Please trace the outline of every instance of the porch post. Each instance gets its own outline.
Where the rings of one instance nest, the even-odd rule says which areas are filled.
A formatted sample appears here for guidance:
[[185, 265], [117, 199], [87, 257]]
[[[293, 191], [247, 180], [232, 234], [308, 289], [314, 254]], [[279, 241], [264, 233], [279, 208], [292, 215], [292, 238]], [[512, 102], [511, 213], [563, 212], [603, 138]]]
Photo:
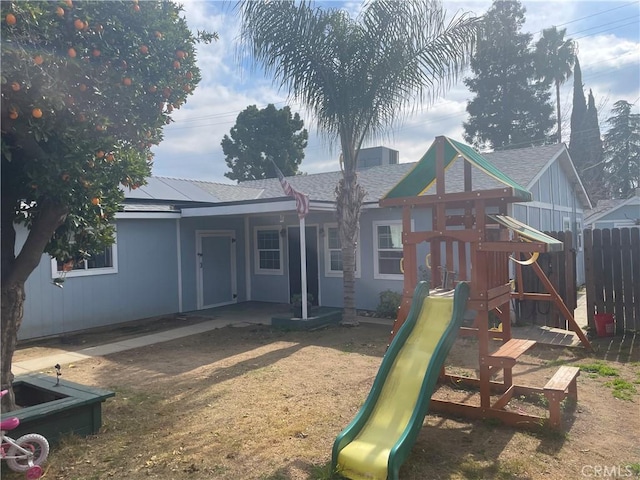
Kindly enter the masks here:
[[305, 218], [303, 215], [300, 219], [300, 247], [301, 255], [300, 253], [301, 261], [301, 284], [302, 306], [302, 318], [307, 320], [307, 280], [306, 257], [306, 239]]

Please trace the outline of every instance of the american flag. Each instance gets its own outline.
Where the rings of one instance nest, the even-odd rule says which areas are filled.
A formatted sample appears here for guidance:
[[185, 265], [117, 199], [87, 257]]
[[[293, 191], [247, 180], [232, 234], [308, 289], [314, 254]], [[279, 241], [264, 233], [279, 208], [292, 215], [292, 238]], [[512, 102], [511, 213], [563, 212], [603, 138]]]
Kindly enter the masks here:
[[272, 159], [270, 159], [274, 167], [283, 190], [286, 195], [294, 198], [296, 202], [296, 209], [300, 219], [304, 218], [309, 213], [309, 199], [308, 195], [298, 191], [288, 182], [281, 171]]

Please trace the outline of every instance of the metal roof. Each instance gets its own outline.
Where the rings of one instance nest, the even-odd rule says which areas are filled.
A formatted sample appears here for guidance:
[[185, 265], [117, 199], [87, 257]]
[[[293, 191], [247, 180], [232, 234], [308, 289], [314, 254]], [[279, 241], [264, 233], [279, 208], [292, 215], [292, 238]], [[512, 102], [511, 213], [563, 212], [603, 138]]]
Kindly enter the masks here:
[[[278, 178], [246, 181], [236, 185], [222, 183], [154, 176], [147, 179], [148, 184], [135, 190], [125, 191], [127, 203], [146, 204], [190, 204], [247, 202], [285, 197]], [[557, 159], [571, 180], [578, 185], [577, 192], [585, 206], [590, 206], [589, 200], [570, 160], [566, 147], [560, 144], [480, 154], [484, 161], [504, 175], [500, 180], [480, 169], [472, 169], [472, 184], [474, 190], [494, 189], [503, 186], [505, 178], [525, 191], [531, 187], [551, 163]], [[364, 203], [376, 203], [408, 175], [419, 162], [412, 162], [371, 167], [358, 172], [358, 181], [366, 192]], [[296, 189], [309, 195], [311, 202], [335, 202], [335, 188], [342, 175], [340, 171], [329, 172], [286, 177], [290, 184]], [[463, 191], [463, 169], [456, 150], [455, 158], [445, 173], [447, 192]], [[452, 140], [454, 145], [464, 145]]]

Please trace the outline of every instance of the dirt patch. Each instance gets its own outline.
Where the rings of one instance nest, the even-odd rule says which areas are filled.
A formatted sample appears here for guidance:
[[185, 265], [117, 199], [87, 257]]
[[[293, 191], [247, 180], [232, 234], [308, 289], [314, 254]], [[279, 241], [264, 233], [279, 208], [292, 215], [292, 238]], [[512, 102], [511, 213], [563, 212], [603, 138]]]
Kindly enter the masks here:
[[[282, 332], [263, 326], [223, 329], [78, 363], [72, 368], [63, 365], [64, 379], [116, 390], [116, 397], [104, 403], [104, 431], [92, 438], [70, 438], [54, 449], [46, 466], [46, 479], [188, 479], [192, 478], [286, 480], [331, 478], [328, 469], [334, 437], [350, 422], [366, 398], [382, 360], [388, 338], [388, 326], [364, 324], [356, 328], [333, 327], [313, 332]], [[501, 426], [492, 421], [473, 421], [429, 415], [416, 443], [399, 476], [406, 480], [443, 479], [560, 479], [589, 477], [606, 468], [618, 468], [619, 476], [626, 476], [628, 464], [634, 476], [640, 468], [640, 394], [632, 393], [629, 401], [615, 398], [611, 381], [619, 377], [640, 391], [640, 364], [634, 352], [623, 361], [605, 360], [616, 372], [616, 378], [583, 371], [578, 384], [578, 406], [566, 417], [567, 433], [531, 432]], [[522, 357], [515, 372], [516, 383], [542, 387], [561, 364], [590, 365], [606, 356], [606, 352], [586, 357], [584, 350], [538, 347]], [[474, 339], [458, 339], [447, 361], [448, 370], [475, 376], [477, 352]], [[472, 397], [474, 393], [451, 386], [441, 386], [436, 396]], [[544, 405], [518, 400], [512, 408], [544, 410]], [[10, 473], [6, 478], [24, 478]]]

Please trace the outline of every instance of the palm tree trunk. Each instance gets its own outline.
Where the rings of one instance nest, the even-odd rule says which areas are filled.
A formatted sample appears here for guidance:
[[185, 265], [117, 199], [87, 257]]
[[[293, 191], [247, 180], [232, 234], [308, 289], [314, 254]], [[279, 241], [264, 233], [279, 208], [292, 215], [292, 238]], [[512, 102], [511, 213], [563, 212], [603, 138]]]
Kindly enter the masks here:
[[[359, 226], [359, 220], [364, 191], [358, 183], [355, 171], [347, 167], [342, 178], [336, 187], [337, 201], [337, 212], [339, 229], [342, 246], [344, 306], [342, 325], [358, 326], [355, 304], [355, 255]], [[345, 161], [345, 166], [349, 165]]]

